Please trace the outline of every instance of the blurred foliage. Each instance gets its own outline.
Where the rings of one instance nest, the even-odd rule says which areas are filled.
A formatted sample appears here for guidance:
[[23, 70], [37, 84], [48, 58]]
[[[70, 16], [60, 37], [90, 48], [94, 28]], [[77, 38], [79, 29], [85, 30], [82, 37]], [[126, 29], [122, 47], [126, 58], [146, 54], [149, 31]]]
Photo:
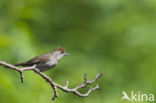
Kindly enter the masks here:
[[[57, 66], [52, 70], [46, 72], [54, 81], [63, 85], [66, 79], [69, 78], [70, 87], [73, 87], [83, 82], [83, 74], [88, 72], [88, 78], [93, 79], [97, 73], [104, 71], [104, 75], [98, 82], [102, 90], [91, 93], [88, 98], [81, 98], [71, 94], [59, 91], [60, 98], [57, 98], [53, 103], [121, 103], [122, 91], [124, 90], [128, 92], [132, 90], [144, 93], [152, 93], [156, 94], [156, 68], [156, 54], [155, 56], [156, 48], [156, 6], [156, 0], [0, 0], [0, 59], [13, 64], [25, 61], [35, 56], [52, 50], [58, 46], [64, 47], [71, 55], [71, 56], [63, 58]], [[52, 103], [51, 98], [53, 95], [51, 88], [42, 78], [30, 71], [24, 73], [25, 78], [25, 83], [21, 85], [19, 76], [17, 72], [0, 67], [0, 103]], [[84, 93], [87, 89], [80, 90]]]

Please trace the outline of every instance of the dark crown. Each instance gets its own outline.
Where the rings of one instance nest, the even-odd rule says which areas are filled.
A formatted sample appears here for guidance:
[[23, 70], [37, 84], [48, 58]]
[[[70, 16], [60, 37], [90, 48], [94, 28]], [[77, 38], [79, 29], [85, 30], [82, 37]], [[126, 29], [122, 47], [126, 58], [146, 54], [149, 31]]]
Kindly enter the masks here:
[[57, 47], [57, 48], [52, 51], [54, 52], [55, 51], [59, 51], [63, 53], [66, 51], [61, 47]]

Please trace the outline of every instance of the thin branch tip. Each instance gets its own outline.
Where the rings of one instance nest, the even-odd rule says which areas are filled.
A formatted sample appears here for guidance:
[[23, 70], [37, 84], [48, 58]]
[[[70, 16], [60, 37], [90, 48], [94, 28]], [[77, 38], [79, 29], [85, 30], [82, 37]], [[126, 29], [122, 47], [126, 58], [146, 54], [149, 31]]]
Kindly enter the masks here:
[[67, 78], [65, 85], [65, 88], [68, 88], [69, 82]]

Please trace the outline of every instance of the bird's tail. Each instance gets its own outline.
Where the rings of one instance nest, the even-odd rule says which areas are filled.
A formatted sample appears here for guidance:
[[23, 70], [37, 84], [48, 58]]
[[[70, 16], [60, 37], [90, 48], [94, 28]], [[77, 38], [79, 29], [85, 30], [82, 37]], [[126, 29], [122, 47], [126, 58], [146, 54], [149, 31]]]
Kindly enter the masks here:
[[14, 66], [26, 66], [26, 63], [24, 62], [22, 63], [14, 64]]

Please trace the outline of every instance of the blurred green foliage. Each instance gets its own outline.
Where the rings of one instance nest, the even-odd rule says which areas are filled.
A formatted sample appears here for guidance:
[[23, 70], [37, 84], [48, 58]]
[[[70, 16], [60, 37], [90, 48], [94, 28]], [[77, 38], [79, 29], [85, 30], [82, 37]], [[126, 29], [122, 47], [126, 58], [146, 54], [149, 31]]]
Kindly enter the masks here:
[[[156, 94], [156, 68], [155, 70], [156, 64], [156, 33], [156, 1], [154, 0], [0, 0], [0, 59], [13, 64], [25, 61], [35, 56], [52, 50], [58, 46], [64, 47], [71, 55], [71, 56], [63, 58], [57, 66], [52, 70], [46, 72], [54, 81], [64, 86], [65, 81], [68, 77], [70, 87], [73, 87], [83, 82], [83, 74], [88, 72], [88, 78], [93, 79], [99, 72], [104, 71], [104, 75], [97, 83], [101, 86], [101, 91], [92, 92], [87, 98], [81, 98], [69, 93], [66, 93], [59, 91], [60, 98], [57, 98], [53, 103], [121, 103], [122, 91], [124, 90], [128, 92], [133, 91], [139, 91], [143, 93], [152, 93]], [[13, 71], [0, 66], [0, 103], [52, 103], [51, 98], [53, 96], [53, 92], [48, 84], [39, 76], [30, 71], [24, 73], [25, 79], [24, 84], [21, 84], [19, 74]], [[84, 92], [88, 89], [83, 89], [80, 91]]]

